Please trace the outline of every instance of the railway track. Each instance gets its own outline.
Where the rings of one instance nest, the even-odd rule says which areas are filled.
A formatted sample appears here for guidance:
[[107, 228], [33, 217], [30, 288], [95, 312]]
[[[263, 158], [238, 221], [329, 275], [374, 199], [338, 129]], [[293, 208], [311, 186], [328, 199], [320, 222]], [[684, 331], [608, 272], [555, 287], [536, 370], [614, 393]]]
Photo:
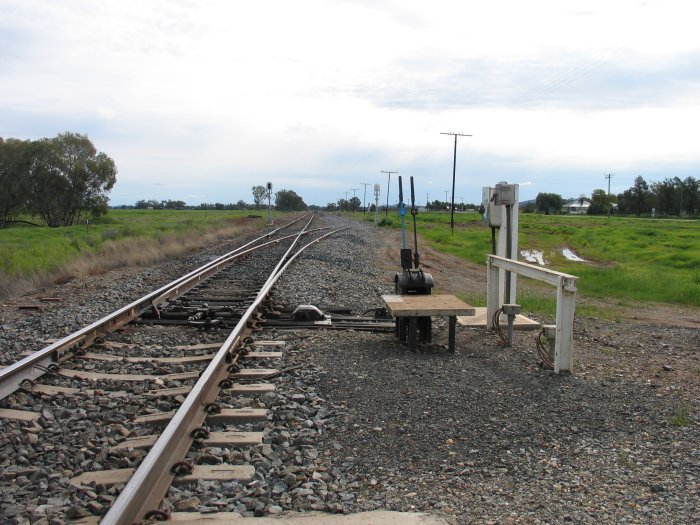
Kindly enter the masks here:
[[[314, 228], [308, 216], [251, 241], [93, 323], [0, 370], [1, 423], [4, 435], [15, 435], [14, 443], [4, 443], [4, 449], [17, 455], [18, 468], [5, 474], [5, 480], [20, 484], [31, 477], [45, 478], [47, 489], [52, 480], [67, 479], [85, 505], [74, 507], [68, 518], [84, 518], [84, 522], [131, 523], [146, 519], [167, 517], [170, 507], [162, 503], [173, 483], [255, 483], [256, 460], [264, 457], [263, 437], [270, 422], [264, 398], [274, 390], [272, 379], [292, 370], [283, 368], [283, 349], [291, 339], [280, 335], [284, 329], [324, 327], [391, 330], [393, 325], [378, 317], [356, 318], [342, 311], [328, 314], [307, 307], [295, 312], [280, 313], [265, 300], [284, 270], [308, 247], [339, 231]], [[21, 444], [26, 441], [46, 455], [45, 462], [55, 466], [55, 470], [32, 468], [33, 454]], [[69, 444], [70, 453], [54, 451], [56, 434]], [[211, 453], [213, 449], [229, 451], [221, 455]]]

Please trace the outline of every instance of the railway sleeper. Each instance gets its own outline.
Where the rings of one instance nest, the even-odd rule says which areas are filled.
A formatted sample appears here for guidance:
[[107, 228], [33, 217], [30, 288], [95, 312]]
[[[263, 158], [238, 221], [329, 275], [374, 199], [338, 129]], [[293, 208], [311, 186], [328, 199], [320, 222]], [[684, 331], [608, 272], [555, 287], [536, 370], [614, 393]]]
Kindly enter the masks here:
[[[175, 477], [174, 483], [193, 483], [201, 480], [216, 481], [237, 481], [246, 482], [252, 480], [256, 469], [251, 465], [222, 465], [193, 465], [191, 473]], [[85, 472], [70, 479], [70, 483], [75, 486], [84, 486], [99, 485], [107, 487], [128, 482], [136, 469], [130, 468], [103, 471]]]
[[[249, 384], [234, 384], [230, 387], [221, 389], [235, 395], [246, 396], [251, 396], [275, 392], [275, 385], [264, 383], [251, 383]], [[181, 387], [149, 390], [146, 395], [150, 397], [173, 397], [182, 395], [186, 395], [191, 391], [191, 387], [187, 386]]]
[[[230, 446], [253, 446], [262, 444], [263, 440], [263, 432], [245, 432], [230, 430], [220, 432], [210, 431], [209, 436], [201, 441], [202, 445], [219, 447]], [[129, 438], [122, 442], [111, 448], [110, 452], [126, 449], [146, 449], [152, 447], [156, 442], [159, 436], [157, 435], [149, 435]]]
[[[222, 424], [251, 423], [267, 421], [267, 409], [262, 409], [246, 408], [230, 409], [226, 408], [215, 414], [208, 414], [205, 421], [209, 424]], [[175, 411], [163, 412], [139, 416], [133, 419], [133, 423], [147, 425], [166, 425], [172, 418], [175, 414]]]

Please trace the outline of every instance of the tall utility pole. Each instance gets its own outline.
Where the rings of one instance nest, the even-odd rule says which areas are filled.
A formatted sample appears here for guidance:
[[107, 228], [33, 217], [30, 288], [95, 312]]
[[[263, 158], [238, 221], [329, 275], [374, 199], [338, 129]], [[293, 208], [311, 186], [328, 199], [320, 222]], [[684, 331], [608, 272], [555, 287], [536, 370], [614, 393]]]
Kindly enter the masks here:
[[366, 214], [367, 210], [366, 201], [366, 194], [367, 186], [372, 184], [369, 183], [359, 183], [364, 186], [364, 193], [363, 202], [364, 212], [362, 213]]
[[608, 189], [607, 193], [608, 199], [608, 219], [610, 216], [611, 211], [610, 192], [610, 186], [611, 178], [613, 178], [613, 175], [609, 173], [603, 177], [608, 180]]
[[456, 162], [457, 140], [457, 136], [463, 136], [470, 137], [473, 135], [459, 133], [449, 132], [442, 132], [439, 134], [450, 135], [454, 136], [454, 145], [453, 168], [452, 189], [451, 212], [451, 228], [452, 234], [454, 231], [454, 202], [455, 184]]
[[426, 210], [430, 209], [429, 208], [429, 194], [426, 194]]
[[388, 216], [389, 199], [390, 181], [392, 172], [393, 173], [397, 175], [398, 171], [389, 171], [381, 170], [381, 173], [385, 173], [388, 174], [387, 195], [387, 201], [385, 213], [385, 216]]

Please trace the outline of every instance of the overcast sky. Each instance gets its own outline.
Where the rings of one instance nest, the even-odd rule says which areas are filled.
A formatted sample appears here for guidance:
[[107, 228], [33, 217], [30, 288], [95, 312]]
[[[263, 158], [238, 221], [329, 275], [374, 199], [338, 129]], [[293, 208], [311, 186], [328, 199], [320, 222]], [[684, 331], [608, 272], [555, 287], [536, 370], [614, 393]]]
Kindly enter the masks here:
[[[115, 159], [119, 179], [111, 195], [112, 205], [131, 204], [140, 199], [177, 199], [192, 203], [252, 201], [251, 186], [271, 181], [276, 189], [295, 190], [309, 205], [336, 202], [354, 188], [363, 200], [365, 183], [381, 183], [384, 202], [388, 170], [414, 177], [419, 201], [444, 199], [452, 178], [453, 140], [439, 132], [472, 134], [458, 140], [456, 202], [480, 202], [481, 187], [505, 180], [521, 184], [521, 201], [549, 191], [573, 198], [608, 186], [604, 176], [612, 172], [612, 193], [629, 188], [638, 174], [648, 181], [700, 175], [700, 32], [700, 4], [694, 1], [560, 0], [545, 1], [283, 0], [0, 0], [0, 136], [32, 140], [70, 131], [88, 135], [98, 149]], [[397, 199], [393, 174], [391, 200]]]

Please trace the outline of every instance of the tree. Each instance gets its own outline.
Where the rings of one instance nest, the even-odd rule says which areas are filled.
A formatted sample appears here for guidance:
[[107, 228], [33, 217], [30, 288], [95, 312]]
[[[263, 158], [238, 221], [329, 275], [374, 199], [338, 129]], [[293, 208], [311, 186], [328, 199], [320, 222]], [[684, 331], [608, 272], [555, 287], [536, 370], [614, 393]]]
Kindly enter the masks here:
[[657, 213], [665, 215], [673, 214], [676, 209], [679, 209], [679, 185], [680, 181], [678, 178], [674, 179], [668, 179], [668, 178], [663, 181], [651, 184], [651, 192], [654, 194]]
[[61, 175], [57, 166], [58, 162], [55, 144], [49, 139], [42, 139], [32, 143], [32, 159], [30, 171], [31, 194], [29, 204], [29, 208], [32, 213], [41, 216], [48, 226], [59, 226], [69, 219], [66, 215], [65, 210], [70, 208], [69, 196], [70, 192], [69, 182]]
[[32, 159], [30, 171], [31, 197], [28, 205], [31, 212], [42, 217], [48, 225], [53, 227], [72, 224], [80, 220], [81, 216], [87, 214], [94, 218], [107, 212], [108, 194], [116, 182], [116, 167], [112, 159], [105, 154], [97, 151], [88, 137], [75, 133], [66, 132], [52, 139], [42, 139], [32, 143]]
[[563, 201], [561, 195], [553, 193], [545, 193], [541, 192], [536, 196], [535, 203], [535, 207], [537, 211], [544, 214], [557, 213], [562, 209]]
[[700, 187], [700, 181], [694, 178], [689, 176], [682, 182], [682, 209], [686, 211], [690, 215], [696, 215], [698, 212], [700, 207], [699, 205], [700, 195], [699, 191]]
[[183, 209], [186, 207], [186, 203], [184, 201], [178, 200], [172, 200], [168, 199], [170, 200], [165, 200], [161, 201], [160, 205], [162, 205], [160, 207], [164, 209]]
[[361, 206], [361, 202], [359, 198], [355, 196], [349, 200], [349, 205], [350, 209], [354, 212], [355, 211]]
[[301, 197], [292, 190], [286, 190], [282, 189], [275, 193], [275, 206], [277, 210], [284, 211], [302, 211], [307, 209], [307, 206]]
[[[520, 212], [525, 213], [534, 213], [535, 209], [535, 203], [533, 200], [529, 200], [521, 203], [519, 203], [519, 208]], [[475, 209], [479, 209], [481, 207], [479, 206], [475, 206]]]
[[253, 200], [255, 205], [256, 209], [260, 209], [261, 205], [263, 205], [265, 200], [266, 200], [268, 195], [268, 191], [266, 187], [261, 185], [257, 185], [252, 187]]
[[135, 203], [135, 208], [140, 209], [161, 209], [162, 205], [161, 201], [153, 200], [140, 200]]
[[15, 220], [17, 216], [27, 205], [29, 198], [29, 171], [31, 163], [31, 142], [14, 139], [4, 140], [0, 137], [0, 189], [0, 225], [5, 225]]
[[638, 217], [643, 212], [649, 211], [651, 207], [652, 194], [649, 190], [647, 184], [640, 175], [635, 180], [634, 185], [617, 196], [618, 200], [618, 208], [621, 213], [635, 213]]
[[592, 192], [591, 199], [591, 204], [587, 210], [587, 214], [592, 215], [599, 215], [608, 213], [611, 201], [608, 196], [605, 190], [601, 189], [597, 189]]
[[647, 211], [650, 198], [650, 194], [648, 185], [641, 175], [636, 177], [634, 182], [634, 186], [630, 188], [632, 200], [633, 208], [638, 217], [643, 211]]
[[427, 204], [427, 209], [433, 211], [442, 211], [446, 209], [449, 209], [449, 203], [446, 203], [437, 199], [432, 202]]

